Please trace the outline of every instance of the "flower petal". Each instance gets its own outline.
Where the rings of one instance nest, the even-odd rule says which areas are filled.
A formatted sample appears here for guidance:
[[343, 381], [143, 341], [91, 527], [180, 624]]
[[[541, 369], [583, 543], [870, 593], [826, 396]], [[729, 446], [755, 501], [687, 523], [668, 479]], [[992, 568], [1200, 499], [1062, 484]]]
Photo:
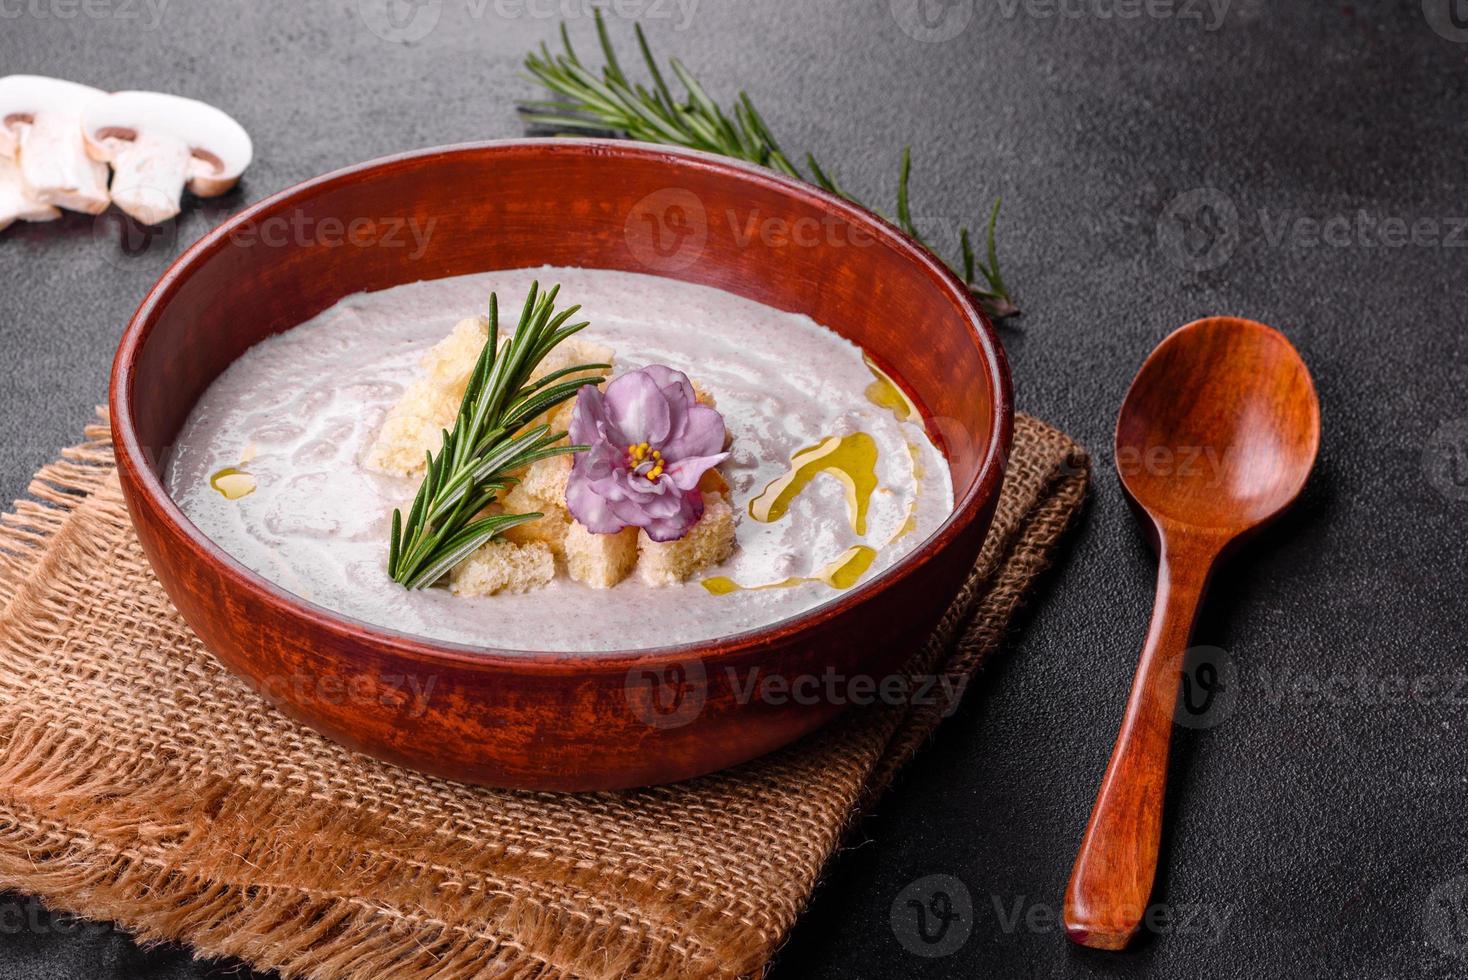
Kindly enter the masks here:
[[689, 406], [685, 425], [678, 438], [668, 440], [662, 448], [664, 458], [672, 460], [717, 454], [723, 449], [726, 431], [722, 415], [714, 409], [696, 403]]
[[646, 442], [652, 445], [661, 444], [669, 434], [670, 416], [668, 401], [653, 379], [644, 371], [632, 372], [613, 380], [608, 386], [605, 396], [607, 417], [626, 439], [629, 444]]
[[574, 518], [591, 532], [600, 534], [615, 533], [627, 525], [618, 519], [612, 505], [595, 489], [595, 482], [580, 474], [574, 469], [567, 482], [566, 501], [568, 509]]
[[704, 472], [716, 466], [730, 455], [726, 451], [712, 455], [682, 458], [666, 467], [663, 476], [663, 480], [671, 481], [678, 489], [685, 492], [695, 490]]
[[570, 423], [568, 428], [571, 441], [576, 444], [594, 445], [603, 434], [609, 423], [604, 402], [604, 395], [596, 386], [587, 384], [578, 389]]
[[679, 506], [676, 512], [668, 516], [655, 518], [642, 526], [652, 540], [662, 542], [681, 539], [702, 516], [704, 508], [701, 493], [681, 494], [678, 499]]

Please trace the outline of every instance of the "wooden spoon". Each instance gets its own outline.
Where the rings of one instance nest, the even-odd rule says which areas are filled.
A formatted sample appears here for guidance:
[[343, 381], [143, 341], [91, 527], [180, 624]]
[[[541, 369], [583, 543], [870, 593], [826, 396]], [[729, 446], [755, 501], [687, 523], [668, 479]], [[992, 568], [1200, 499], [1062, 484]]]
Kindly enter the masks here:
[[1074, 865], [1065, 899], [1063, 919], [1071, 940], [1098, 949], [1122, 949], [1138, 931], [1152, 891], [1158, 856], [1170, 736], [1183, 659], [1200, 602], [1215, 564], [1231, 546], [1285, 509], [1299, 494], [1314, 464], [1320, 440], [1319, 404], [1309, 373], [1293, 346], [1276, 330], [1248, 320], [1220, 317], [1193, 322], [1168, 336], [1145, 361], [1126, 397], [1115, 434], [1119, 476], [1159, 554], [1158, 590], [1153, 617], [1119, 733]]

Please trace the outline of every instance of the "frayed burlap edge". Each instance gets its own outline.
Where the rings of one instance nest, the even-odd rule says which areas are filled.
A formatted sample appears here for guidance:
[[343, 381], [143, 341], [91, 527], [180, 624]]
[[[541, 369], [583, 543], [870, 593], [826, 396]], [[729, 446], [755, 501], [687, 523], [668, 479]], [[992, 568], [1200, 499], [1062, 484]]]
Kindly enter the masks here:
[[[805, 894], [770, 923], [732, 923], [724, 936], [718, 922], [675, 924], [628, 921], [636, 901], [600, 903], [584, 892], [577, 907], [558, 908], [523, 893], [500, 902], [477, 930], [383, 905], [365, 894], [273, 884], [248, 871], [266, 858], [280, 861], [278, 841], [232, 842], [237, 851], [207, 874], [192, 873], [166, 849], [138, 839], [152, 760], [118, 759], [118, 767], [83, 773], [69, 766], [90, 737], [78, 731], [63, 739], [38, 727], [29, 738], [13, 737], [0, 753], [0, 782], [7, 798], [0, 808], [0, 883], [40, 895], [59, 908], [117, 922], [146, 939], [184, 940], [206, 955], [231, 955], [290, 976], [328, 977], [591, 976], [731, 975], [759, 970], [787, 930], [846, 827], [929, 735], [950, 706], [932, 703], [883, 720], [875, 716], [847, 734], [853, 752], [870, 758], [866, 781], [848, 812], [820, 815], [820, 860], [813, 869], [792, 869]], [[997, 644], [1012, 612], [1078, 509], [1087, 481], [1086, 463], [1068, 439], [1038, 422], [1019, 419], [1020, 438], [1048, 442], [1053, 469], [1035, 506], [1004, 535], [991, 535], [974, 575], [933, 640], [914, 663], [914, 674], [938, 668], [952, 680], [965, 681]], [[39, 472], [25, 501], [0, 526], [0, 605], [6, 618], [31, 581], [42, 581], [68, 516], [91, 495], [116, 496], [106, 426], [89, 427], [86, 442]], [[236, 823], [264, 822], [278, 798], [255, 787], [220, 784], [193, 786], [213, 813], [230, 813]], [[371, 831], [327, 822], [302, 830], [300, 839]], [[73, 806], [90, 812], [92, 832], [81, 832], [66, 816]], [[113, 812], [116, 828], [96, 817]]]

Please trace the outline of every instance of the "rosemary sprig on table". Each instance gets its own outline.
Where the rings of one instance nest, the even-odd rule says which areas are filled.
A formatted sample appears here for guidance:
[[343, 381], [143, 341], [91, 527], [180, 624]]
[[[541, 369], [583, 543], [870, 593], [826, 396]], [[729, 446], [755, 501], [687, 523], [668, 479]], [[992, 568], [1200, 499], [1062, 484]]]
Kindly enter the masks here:
[[547, 424], [528, 425], [532, 420], [572, 397], [583, 384], [600, 384], [602, 376], [562, 380], [573, 374], [610, 368], [610, 364], [584, 364], [561, 369], [532, 382], [531, 375], [554, 347], [586, 326], [588, 322], [566, 323], [581, 307], [573, 306], [558, 313], [553, 309], [559, 286], [542, 293], [533, 282], [512, 338], [500, 349], [497, 296], [490, 294], [488, 338], [472, 372], [453, 429], [443, 431], [440, 453], [427, 452], [427, 470], [406, 519], [395, 508], [392, 521], [388, 569], [392, 579], [410, 589], [428, 587], [493, 537], [510, 528], [543, 517], [542, 513], [478, 515], [518, 481], [510, 474], [541, 459], [584, 450], [584, 446], [556, 445], [567, 433], [551, 431]]
[[[526, 56], [525, 67], [533, 78], [558, 98], [522, 103], [519, 108], [527, 121], [563, 134], [575, 132], [618, 133], [634, 139], [699, 149], [763, 165], [791, 177], [810, 182], [858, 204], [809, 153], [804, 158], [809, 177], [788, 158], [743, 90], [729, 113], [720, 108], [677, 58], [669, 60], [670, 71], [684, 90], [684, 97], [676, 99], [653, 55], [640, 25], [635, 25], [636, 37], [652, 88], [631, 81], [623, 71], [599, 10], [594, 11], [595, 23], [605, 63], [599, 75], [588, 69], [574, 50], [564, 23], [560, 26], [564, 53], [553, 55], [546, 45]], [[959, 229], [959, 265], [954, 268], [986, 311], [997, 319], [1020, 312], [999, 270], [995, 237], [1000, 202], [996, 200], [988, 219], [984, 260], [977, 258], [967, 226]], [[909, 181], [911, 168], [910, 147], [903, 150], [898, 182], [896, 224], [936, 255], [936, 249], [920, 235], [910, 212]]]

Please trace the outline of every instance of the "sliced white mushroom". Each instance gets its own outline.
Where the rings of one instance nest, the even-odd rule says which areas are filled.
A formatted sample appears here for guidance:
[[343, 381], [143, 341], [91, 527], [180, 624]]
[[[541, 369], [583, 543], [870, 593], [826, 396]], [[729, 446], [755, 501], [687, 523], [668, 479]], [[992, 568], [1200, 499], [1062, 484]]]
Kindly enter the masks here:
[[54, 207], [36, 199], [22, 181], [19, 167], [8, 157], [0, 156], [0, 230], [3, 230], [16, 220], [31, 221], [49, 221], [60, 217], [60, 212]]
[[231, 116], [203, 102], [156, 92], [126, 91], [108, 95], [90, 104], [82, 117], [83, 138], [93, 159], [111, 163], [114, 171], [111, 187], [112, 198], [122, 210], [145, 224], [158, 224], [179, 214], [181, 194], [185, 186], [203, 198], [223, 194], [234, 186], [252, 158], [252, 144], [247, 132]]
[[15, 160], [32, 197], [45, 203], [91, 214], [102, 213], [109, 204], [107, 168], [89, 157], [82, 138], [80, 116], [87, 106], [107, 94], [89, 86], [44, 76], [16, 75], [0, 78], [0, 153]]

